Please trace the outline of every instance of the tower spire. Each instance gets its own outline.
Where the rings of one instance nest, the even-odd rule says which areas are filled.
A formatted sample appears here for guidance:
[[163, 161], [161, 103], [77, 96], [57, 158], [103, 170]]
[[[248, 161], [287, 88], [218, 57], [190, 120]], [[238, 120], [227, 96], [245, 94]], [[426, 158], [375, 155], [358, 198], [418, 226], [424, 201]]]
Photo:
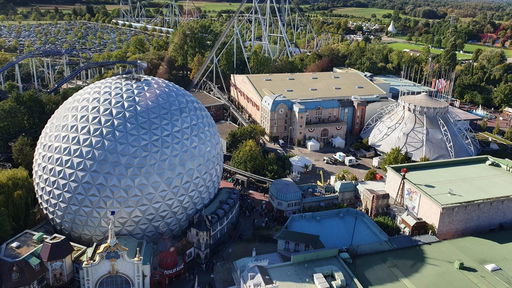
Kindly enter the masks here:
[[114, 223], [115, 219], [114, 214], [115, 216], [115, 211], [111, 211], [110, 216], [110, 220], [108, 232], [108, 240], [107, 242], [111, 247], [118, 243], [117, 242], [117, 241], [114, 229]]

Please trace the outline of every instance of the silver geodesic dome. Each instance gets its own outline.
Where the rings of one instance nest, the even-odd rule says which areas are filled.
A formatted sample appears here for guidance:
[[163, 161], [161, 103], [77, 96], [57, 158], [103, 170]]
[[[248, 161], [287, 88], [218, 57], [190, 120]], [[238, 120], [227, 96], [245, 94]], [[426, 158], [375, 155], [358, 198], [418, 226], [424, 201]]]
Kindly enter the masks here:
[[109, 211], [116, 211], [116, 231], [121, 235], [131, 235], [139, 239], [152, 237], [161, 233], [177, 234], [186, 226], [193, 215], [213, 198], [218, 188], [222, 171], [223, 155], [219, 136], [214, 121], [201, 103], [185, 90], [165, 80], [147, 76], [119, 76], [97, 82], [77, 92], [58, 109], [48, 122], [39, 139], [34, 158], [34, 184], [40, 206], [57, 229], [83, 241], [96, 241], [107, 236]]

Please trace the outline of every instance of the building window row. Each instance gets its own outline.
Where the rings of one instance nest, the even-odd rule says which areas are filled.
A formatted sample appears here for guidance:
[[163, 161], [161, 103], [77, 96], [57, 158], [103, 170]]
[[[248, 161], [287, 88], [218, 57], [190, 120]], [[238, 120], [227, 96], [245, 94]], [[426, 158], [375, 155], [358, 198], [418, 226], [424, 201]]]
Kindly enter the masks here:
[[248, 103], [252, 106], [256, 108], [257, 111], [260, 111], [260, 109], [259, 105], [252, 100], [246, 93], [236, 86], [233, 87], [237, 94], [238, 95], [239, 95]]

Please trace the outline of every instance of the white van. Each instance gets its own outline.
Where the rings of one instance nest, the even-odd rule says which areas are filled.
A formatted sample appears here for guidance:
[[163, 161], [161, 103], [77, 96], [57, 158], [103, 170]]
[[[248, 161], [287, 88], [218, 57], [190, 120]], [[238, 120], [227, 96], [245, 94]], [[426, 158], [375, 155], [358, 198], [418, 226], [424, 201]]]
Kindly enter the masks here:
[[351, 156], [344, 158], [345, 165], [350, 166], [359, 164], [359, 162], [355, 157]]

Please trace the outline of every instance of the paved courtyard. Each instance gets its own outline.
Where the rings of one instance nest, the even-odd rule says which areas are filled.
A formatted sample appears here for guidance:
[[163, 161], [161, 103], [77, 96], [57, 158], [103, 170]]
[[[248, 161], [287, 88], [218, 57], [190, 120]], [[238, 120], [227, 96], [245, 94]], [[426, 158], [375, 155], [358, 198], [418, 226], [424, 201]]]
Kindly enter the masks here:
[[[322, 169], [324, 177], [324, 181], [329, 181], [331, 175], [335, 175], [340, 171], [346, 169], [358, 177], [358, 179], [362, 181], [365, 175], [372, 167], [372, 158], [358, 158], [360, 164], [349, 167], [343, 164], [334, 165], [323, 163], [323, 157], [331, 156], [337, 152], [342, 152], [346, 153], [346, 150], [338, 149], [330, 147], [325, 147], [320, 150], [315, 152], [301, 147], [291, 147], [286, 149], [287, 152], [296, 155], [301, 155], [310, 159], [314, 165], [313, 169], [309, 172], [302, 174], [300, 179], [296, 182], [299, 184], [316, 183], [316, 181], [321, 179], [320, 172]], [[380, 174], [385, 175], [384, 171], [377, 169]]]

